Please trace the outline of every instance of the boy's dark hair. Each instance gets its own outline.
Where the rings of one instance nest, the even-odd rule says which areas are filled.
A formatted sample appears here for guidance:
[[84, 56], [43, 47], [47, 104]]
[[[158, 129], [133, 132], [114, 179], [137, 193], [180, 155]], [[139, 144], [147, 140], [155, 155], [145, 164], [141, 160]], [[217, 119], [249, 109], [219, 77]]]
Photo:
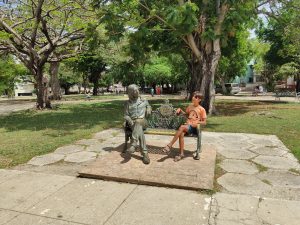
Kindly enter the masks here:
[[203, 95], [200, 93], [202, 92], [196, 91], [193, 93], [193, 97], [200, 99], [203, 99]]

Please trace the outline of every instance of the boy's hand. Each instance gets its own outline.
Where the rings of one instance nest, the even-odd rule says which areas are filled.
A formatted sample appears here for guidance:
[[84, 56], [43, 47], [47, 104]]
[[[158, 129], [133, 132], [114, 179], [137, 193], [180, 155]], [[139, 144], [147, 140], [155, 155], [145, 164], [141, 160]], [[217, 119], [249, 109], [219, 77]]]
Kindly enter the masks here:
[[180, 114], [182, 111], [181, 107], [180, 109], [179, 107], [176, 111], [176, 114]]

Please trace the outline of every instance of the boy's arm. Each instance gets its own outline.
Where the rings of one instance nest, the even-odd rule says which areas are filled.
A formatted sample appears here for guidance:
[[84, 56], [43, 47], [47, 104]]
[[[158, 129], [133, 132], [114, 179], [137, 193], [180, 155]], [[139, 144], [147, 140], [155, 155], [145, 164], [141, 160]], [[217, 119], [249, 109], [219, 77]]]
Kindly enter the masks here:
[[200, 113], [200, 125], [206, 125], [207, 121], [206, 123], [207, 118], [206, 111], [203, 107]]

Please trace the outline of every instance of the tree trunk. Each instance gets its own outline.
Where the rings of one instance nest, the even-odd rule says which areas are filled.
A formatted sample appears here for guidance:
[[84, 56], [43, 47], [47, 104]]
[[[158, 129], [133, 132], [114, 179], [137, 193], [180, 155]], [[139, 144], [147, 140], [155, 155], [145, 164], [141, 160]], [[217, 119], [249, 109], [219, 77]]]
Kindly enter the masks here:
[[51, 78], [50, 82], [51, 86], [52, 94], [52, 99], [55, 100], [61, 100], [62, 96], [61, 93], [60, 86], [58, 78], [58, 76], [59, 62], [51, 62], [50, 64], [50, 68], [49, 70]]
[[97, 96], [98, 95], [99, 83], [100, 76], [97, 74], [92, 74], [93, 80], [92, 78], [93, 85], [94, 83], [93, 87], [94, 85], [93, 90], [93, 96]]
[[201, 104], [209, 114], [213, 113], [215, 110], [214, 105], [215, 94], [214, 81], [216, 69], [221, 55], [220, 48], [220, 44], [218, 39], [212, 42], [208, 42], [202, 50], [204, 52], [202, 60], [193, 60], [189, 67], [191, 72], [190, 89], [190, 95], [189, 99], [191, 99], [193, 91], [200, 91], [203, 95], [203, 99]]
[[36, 105], [38, 109], [43, 109], [44, 107], [44, 91], [45, 87], [44, 89], [43, 76], [42, 69], [39, 69], [37, 72], [36, 76], [35, 77], [37, 84], [37, 105]]
[[205, 57], [204, 56], [203, 62], [204, 60], [202, 69], [203, 75], [200, 92], [203, 93], [204, 97], [202, 102], [202, 106], [206, 109], [206, 111], [210, 114], [214, 113], [215, 109], [214, 107], [215, 93], [214, 82], [216, 69], [221, 55], [220, 51], [213, 51], [213, 52]]
[[189, 93], [189, 97], [188, 95], [189, 100], [191, 100], [193, 92], [198, 91], [200, 91], [202, 76], [203, 75], [202, 70], [202, 62], [196, 61], [198, 60], [194, 60], [188, 64], [189, 70], [190, 70], [191, 78], [188, 87]]

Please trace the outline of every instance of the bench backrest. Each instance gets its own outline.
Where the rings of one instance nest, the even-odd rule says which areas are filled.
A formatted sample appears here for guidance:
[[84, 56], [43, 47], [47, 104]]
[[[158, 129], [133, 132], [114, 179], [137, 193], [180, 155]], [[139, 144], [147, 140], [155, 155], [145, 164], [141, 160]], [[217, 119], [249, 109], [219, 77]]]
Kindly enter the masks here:
[[176, 114], [176, 109], [173, 108], [172, 104], [169, 103], [169, 100], [165, 100], [165, 103], [161, 105], [161, 106], [151, 113], [150, 117], [146, 120], [148, 120], [148, 127], [151, 128], [171, 129], [177, 130], [180, 126], [186, 122], [186, 116], [181, 114], [179, 115]]

